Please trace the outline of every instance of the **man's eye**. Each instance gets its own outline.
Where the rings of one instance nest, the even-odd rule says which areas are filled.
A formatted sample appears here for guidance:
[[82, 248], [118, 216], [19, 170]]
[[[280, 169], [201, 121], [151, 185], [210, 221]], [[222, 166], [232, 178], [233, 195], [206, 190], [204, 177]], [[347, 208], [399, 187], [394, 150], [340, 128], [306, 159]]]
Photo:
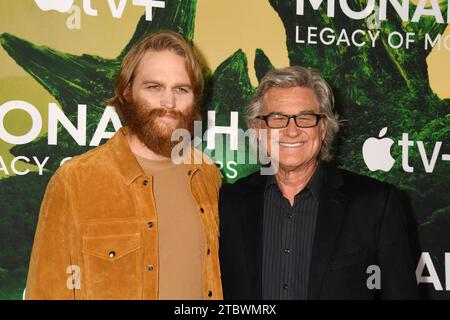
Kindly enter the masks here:
[[301, 120], [310, 120], [315, 119], [315, 116], [311, 114], [301, 114], [303, 115], [299, 115], [298, 118]]
[[152, 91], [157, 91], [161, 88], [160, 87], [159, 85], [152, 85], [148, 86], [148, 89]]
[[185, 94], [183, 93], [188, 93], [188, 90], [185, 88], [181, 87], [177, 87], [176, 89], [175, 87], [175, 92]]

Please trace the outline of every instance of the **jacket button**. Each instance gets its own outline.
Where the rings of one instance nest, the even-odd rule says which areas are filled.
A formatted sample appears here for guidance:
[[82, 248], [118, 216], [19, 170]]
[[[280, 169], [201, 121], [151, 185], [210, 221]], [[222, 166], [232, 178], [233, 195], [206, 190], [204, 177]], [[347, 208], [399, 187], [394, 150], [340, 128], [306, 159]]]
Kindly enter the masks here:
[[144, 180], [143, 183], [144, 186], [148, 185], [148, 180]]
[[190, 169], [187, 174], [190, 175], [191, 175], [192, 171]]
[[211, 254], [210, 253], [210, 249], [208, 247], [207, 251], [207, 255]]
[[209, 291], [208, 293], [208, 297], [212, 297], [212, 291]]
[[153, 271], [154, 270], [154, 266], [152, 265], [148, 265], [148, 271]]
[[110, 251], [108, 255], [109, 255], [110, 258], [114, 258], [116, 255], [115, 251]]
[[148, 222], [147, 224], [148, 228], [152, 228], [153, 227], [153, 223], [152, 222]]
[[203, 213], [204, 213], [204, 209], [202, 208], [200, 208], [200, 212]]

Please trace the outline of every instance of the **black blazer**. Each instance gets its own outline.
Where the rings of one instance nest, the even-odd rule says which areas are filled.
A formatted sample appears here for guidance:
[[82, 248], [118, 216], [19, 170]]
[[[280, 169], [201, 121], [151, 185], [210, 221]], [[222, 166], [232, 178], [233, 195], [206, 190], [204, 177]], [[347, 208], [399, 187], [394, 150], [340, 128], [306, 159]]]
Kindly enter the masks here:
[[[409, 241], [405, 213], [400, 204], [398, 190], [392, 185], [347, 171], [338, 169], [328, 163], [323, 163], [323, 174], [314, 242], [309, 275], [308, 299], [418, 299], [415, 272], [415, 258]], [[266, 176], [261, 176], [259, 171], [249, 176], [241, 179], [234, 184], [223, 185], [220, 191], [219, 207], [220, 219], [220, 258], [224, 295], [224, 299], [262, 299], [262, 222], [264, 206], [264, 195]], [[369, 265], [379, 265], [381, 273], [381, 289], [368, 290], [366, 282], [373, 272], [366, 273]]]

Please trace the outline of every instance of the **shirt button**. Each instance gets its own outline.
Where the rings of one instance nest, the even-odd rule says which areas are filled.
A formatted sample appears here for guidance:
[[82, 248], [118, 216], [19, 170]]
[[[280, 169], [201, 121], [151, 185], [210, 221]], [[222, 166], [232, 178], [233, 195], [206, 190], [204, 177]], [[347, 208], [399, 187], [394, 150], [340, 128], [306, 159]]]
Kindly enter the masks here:
[[190, 175], [191, 175], [192, 171], [190, 169], [187, 174]]
[[292, 219], [293, 215], [292, 214], [288, 214], [287, 218], [288, 216], [288, 219]]
[[210, 249], [208, 247], [207, 251], [207, 255], [211, 254], [210, 253]]
[[148, 228], [152, 228], [153, 227], [153, 223], [152, 222], [148, 222], [147, 224]]
[[290, 249], [289, 248], [285, 248], [284, 251], [284, 253], [289, 254], [290, 253]]
[[144, 186], [148, 185], [148, 180], [144, 180], [143, 183]]
[[110, 251], [108, 255], [109, 255], [110, 258], [114, 258], [116, 255], [115, 251]]
[[154, 266], [152, 265], [148, 265], [148, 271], [153, 271], [154, 270]]
[[208, 297], [212, 297], [212, 291], [209, 291], [208, 293]]
[[204, 209], [202, 208], [200, 208], [200, 212], [203, 213], [204, 213]]
[[283, 283], [283, 289], [285, 289], [285, 290], [289, 288], [289, 285], [285, 283], [284, 285]]

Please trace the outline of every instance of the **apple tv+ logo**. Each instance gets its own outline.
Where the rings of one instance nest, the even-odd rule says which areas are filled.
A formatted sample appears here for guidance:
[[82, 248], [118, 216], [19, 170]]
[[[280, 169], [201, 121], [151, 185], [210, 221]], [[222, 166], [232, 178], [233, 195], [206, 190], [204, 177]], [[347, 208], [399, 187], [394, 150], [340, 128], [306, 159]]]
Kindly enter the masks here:
[[72, 7], [74, 0], [35, 0], [36, 3], [40, 9], [45, 11], [54, 10], [62, 13], [66, 12]]
[[[71, 14], [67, 20], [66, 25], [68, 29], [81, 29], [81, 8], [74, 4], [74, 0], [34, 0], [37, 6], [44, 11], [48, 11], [52, 10], [64, 13]], [[154, 8], [165, 8], [165, 1], [153, 0], [132, 0], [132, 6], [138, 6], [145, 7], [145, 19], [148, 21], [152, 21], [154, 12]], [[128, 0], [108, 0], [108, 4], [112, 17], [119, 19], [122, 17]], [[87, 16], [98, 16], [98, 9], [92, 7], [91, 0], [83, 0], [82, 9]]]
[[[388, 127], [384, 127], [379, 131], [378, 138], [374, 137], [371, 137], [365, 140], [362, 149], [363, 158], [366, 165], [370, 171], [376, 171], [378, 170], [386, 172], [391, 170], [396, 160], [391, 156], [391, 148], [395, 141], [390, 138], [385, 137]], [[409, 148], [414, 146], [416, 144], [426, 173], [432, 173], [434, 169], [442, 145], [442, 141], [435, 142], [431, 157], [427, 154], [423, 141], [410, 141], [408, 133], [402, 133], [402, 139], [397, 143], [402, 149], [402, 167], [405, 172], [414, 172], [414, 168], [409, 163]], [[450, 160], [450, 154], [442, 154], [440, 158], [444, 161]]]

